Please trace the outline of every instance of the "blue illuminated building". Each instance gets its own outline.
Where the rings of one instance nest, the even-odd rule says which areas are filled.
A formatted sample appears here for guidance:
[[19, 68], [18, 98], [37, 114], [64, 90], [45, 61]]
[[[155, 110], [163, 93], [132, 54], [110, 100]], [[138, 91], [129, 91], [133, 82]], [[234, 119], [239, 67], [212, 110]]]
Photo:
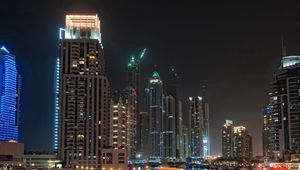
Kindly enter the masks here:
[[15, 58], [4, 46], [0, 50], [0, 58], [1, 56], [0, 65], [0, 89], [1, 93], [0, 100], [0, 141], [18, 141], [19, 137], [18, 129], [19, 109], [19, 95], [20, 89], [19, 82], [19, 78]]
[[60, 62], [59, 58], [57, 58], [55, 72], [55, 83], [54, 85], [55, 89], [54, 94], [55, 92], [54, 109], [54, 144], [53, 142], [54, 151], [57, 152], [58, 148], [58, 137], [59, 119], [59, 88], [60, 76], [59, 78], [60, 70]]

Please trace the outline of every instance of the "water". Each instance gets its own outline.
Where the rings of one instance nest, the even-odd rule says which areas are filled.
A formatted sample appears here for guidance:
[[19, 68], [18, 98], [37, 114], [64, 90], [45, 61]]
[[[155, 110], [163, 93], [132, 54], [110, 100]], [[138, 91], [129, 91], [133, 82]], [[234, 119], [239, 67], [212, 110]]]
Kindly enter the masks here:
[[[187, 169], [185, 170], [209, 170], [209, 169], [195, 168], [189, 168]], [[174, 170], [184, 170], [181, 168], [174, 168]], [[159, 168], [151, 168], [151, 170], [159, 170], [157, 169]], [[160, 170], [165, 170], [163, 169], [159, 169]], [[169, 170], [168, 167], [167, 169]]]

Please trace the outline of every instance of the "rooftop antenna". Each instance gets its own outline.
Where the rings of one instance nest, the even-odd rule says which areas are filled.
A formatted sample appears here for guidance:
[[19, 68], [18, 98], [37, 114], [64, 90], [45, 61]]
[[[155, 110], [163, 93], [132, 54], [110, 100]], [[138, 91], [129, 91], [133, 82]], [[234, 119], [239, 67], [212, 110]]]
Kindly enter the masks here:
[[282, 44], [282, 48], [281, 46], [282, 50], [281, 48], [282, 52], [282, 57], [283, 57], [287, 56], [286, 47], [284, 41], [284, 37], [282, 34], [281, 38]]

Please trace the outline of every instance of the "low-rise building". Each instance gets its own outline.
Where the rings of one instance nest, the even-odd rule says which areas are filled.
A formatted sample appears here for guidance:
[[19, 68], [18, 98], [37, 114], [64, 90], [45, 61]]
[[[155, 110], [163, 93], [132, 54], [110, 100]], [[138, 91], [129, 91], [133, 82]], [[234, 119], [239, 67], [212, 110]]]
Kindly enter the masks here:
[[128, 165], [128, 155], [126, 149], [120, 149], [106, 148], [101, 150], [102, 152], [102, 170], [126, 170]]
[[24, 155], [24, 159], [25, 168], [28, 169], [48, 169], [59, 168], [60, 166], [60, 161], [58, 160], [56, 155], [46, 154], [27, 154], [29, 155]]
[[7, 166], [11, 166], [15, 167], [17, 166], [22, 167], [23, 165], [23, 158], [22, 160], [24, 153], [24, 145], [23, 143], [11, 142], [0, 142], [0, 165], [5, 167]]

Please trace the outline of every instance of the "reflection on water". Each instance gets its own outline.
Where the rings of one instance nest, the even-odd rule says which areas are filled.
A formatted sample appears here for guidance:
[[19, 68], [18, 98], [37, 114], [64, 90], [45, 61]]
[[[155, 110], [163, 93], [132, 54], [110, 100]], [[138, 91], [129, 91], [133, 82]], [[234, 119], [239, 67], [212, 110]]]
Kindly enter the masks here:
[[[187, 169], [185, 170], [207, 170], [209, 169], [197, 168], [189, 168]], [[159, 170], [157, 169], [161, 170], [165, 170], [162, 168], [151, 168], [151, 170]], [[171, 169], [174, 170], [182, 170], [182, 168], [173, 168], [175, 169]], [[166, 170], [168, 169], [169, 170], [167, 167]]]

